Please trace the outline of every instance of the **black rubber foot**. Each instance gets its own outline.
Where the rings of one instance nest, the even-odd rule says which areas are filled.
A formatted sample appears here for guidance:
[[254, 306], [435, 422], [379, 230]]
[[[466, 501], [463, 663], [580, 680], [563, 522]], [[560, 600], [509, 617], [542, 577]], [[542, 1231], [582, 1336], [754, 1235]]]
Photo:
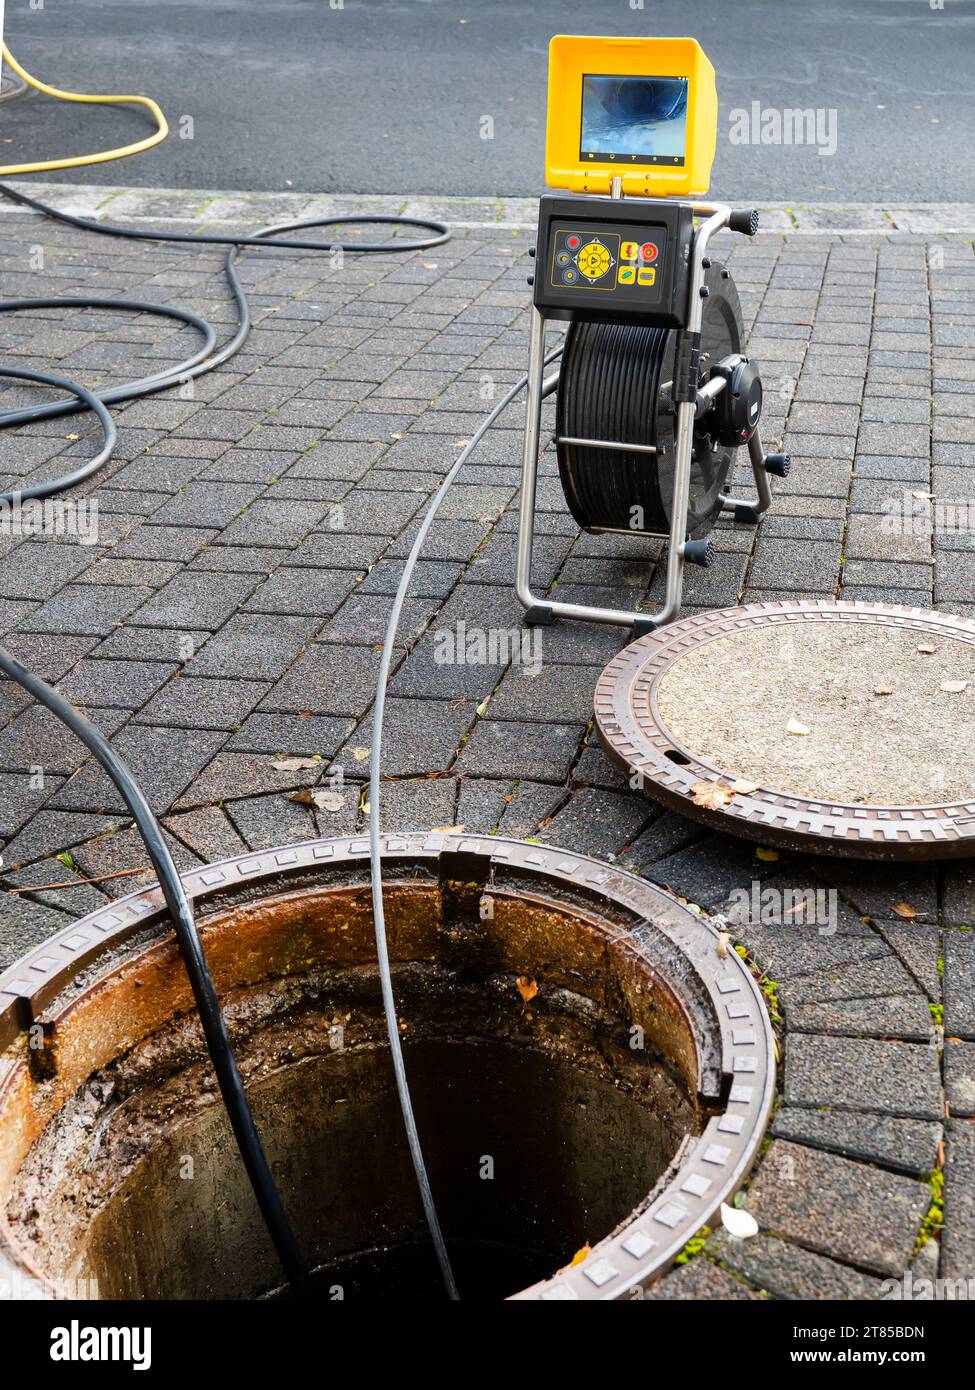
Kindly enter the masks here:
[[713, 565], [716, 553], [712, 540], [694, 540], [685, 543], [683, 554], [685, 562], [704, 568], [709, 568]]
[[556, 616], [549, 605], [537, 604], [526, 610], [523, 621], [528, 626], [543, 626], [553, 624], [556, 620]]
[[738, 523], [757, 524], [760, 518], [760, 514], [753, 506], [746, 504], [738, 504], [734, 510], [734, 521]]
[[767, 454], [764, 460], [764, 467], [766, 472], [777, 477], [784, 478], [788, 476], [791, 466], [791, 458], [787, 453]]
[[653, 620], [648, 617], [636, 616], [633, 622], [633, 635], [635, 639], [653, 633], [658, 628]]

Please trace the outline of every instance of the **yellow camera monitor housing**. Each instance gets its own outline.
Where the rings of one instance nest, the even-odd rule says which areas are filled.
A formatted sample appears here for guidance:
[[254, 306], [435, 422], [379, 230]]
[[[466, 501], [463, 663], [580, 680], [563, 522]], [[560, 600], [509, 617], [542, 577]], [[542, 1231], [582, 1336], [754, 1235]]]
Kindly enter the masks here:
[[550, 187], [594, 194], [609, 193], [614, 177], [621, 177], [624, 194], [647, 196], [702, 194], [708, 189], [716, 142], [717, 98], [714, 68], [694, 38], [633, 38], [556, 35], [550, 42], [546, 158], [546, 182]]

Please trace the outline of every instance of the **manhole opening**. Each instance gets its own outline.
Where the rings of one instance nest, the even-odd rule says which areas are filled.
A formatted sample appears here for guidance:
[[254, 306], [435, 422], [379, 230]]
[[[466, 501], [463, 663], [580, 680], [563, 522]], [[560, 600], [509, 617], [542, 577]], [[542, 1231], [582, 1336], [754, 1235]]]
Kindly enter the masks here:
[[[389, 882], [387, 912], [408, 1071], [428, 1166], [463, 1298], [500, 1299], [549, 1278], [579, 1250], [623, 1229], [672, 1180], [695, 1137], [721, 1105], [720, 1035], [696, 976], [683, 993], [673, 947], [663, 936], [658, 956], [620, 926], [621, 909], [593, 912], [592, 897], [507, 880], [484, 885], [416, 875]], [[50, 1283], [96, 1280], [99, 1297], [252, 1299], [274, 1295], [280, 1276], [231, 1139], [173, 943], [150, 930], [88, 965], [46, 1009], [47, 1047], [22, 1067], [28, 1089], [7, 1087], [0, 1110], [2, 1132], [23, 1136], [25, 1106], [38, 1133], [21, 1154], [8, 1142], [2, 1201], [10, 1248]], [[380, 1005], [368, 885], [333, 880], [311, 886], [282, 885], [200, 914], [204, 937], [258, 1125], [322, 1297], [443, 1299], [403, 1135]]]

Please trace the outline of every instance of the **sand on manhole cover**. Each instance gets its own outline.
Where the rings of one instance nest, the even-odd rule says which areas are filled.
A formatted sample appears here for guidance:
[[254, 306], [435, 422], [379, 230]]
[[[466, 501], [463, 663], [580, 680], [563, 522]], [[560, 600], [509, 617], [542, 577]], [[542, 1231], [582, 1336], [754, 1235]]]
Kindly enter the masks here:
[[659, 681], [655, 696], [662, 725], [689, 753], [766, 789], [786, 791], [821, 801], [881, 805], [920, 805], [975, 800], [975, 646], [952, 635], [846, 620], [826, 620], [747, 629], [708, 642], [679, 657]]

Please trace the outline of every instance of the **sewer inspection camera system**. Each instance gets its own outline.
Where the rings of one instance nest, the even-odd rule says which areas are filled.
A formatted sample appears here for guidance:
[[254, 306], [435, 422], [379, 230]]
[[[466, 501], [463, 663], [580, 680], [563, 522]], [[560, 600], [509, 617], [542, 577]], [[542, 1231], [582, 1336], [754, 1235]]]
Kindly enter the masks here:
[[[754, 236], [759, 214], [685, 198], [708, 189], [716, 141], [717, 103], [714, 69], [695, 39], [555, 36], [550, 45], [546, 183], [569, 192], [540, 199], [533, 288], [516, 587], [529, 624], [546, 624], [563, 617], [631, 626], [638, 636], [672, 620], [680, 609], [684, 562], [709, 568], [715, 556], [708, 534], [723, 511], [740, 521], [755, 522], [771, 503], [768, 475], [787, 476], [789, 456], [765, 453], [761, 441], [762, 384], [757, 364], [742, 352], [744, 326], [731, 272], [706, 254], [711, 237], [723, 227]], [[557, 392], [555, 441], [559, 474], [570, 512], [589, 532], [668, 538], [665, 603], [651, 615], [564, 602], [533, 594], [531, 579], [542, 399]], [[746, 501], [727, 495], [726, 484], [739, 446], [748, 447], [758, 495]], [[558, 376], [545, 381], [546, 327], [551, 320], [568, 322]]]

